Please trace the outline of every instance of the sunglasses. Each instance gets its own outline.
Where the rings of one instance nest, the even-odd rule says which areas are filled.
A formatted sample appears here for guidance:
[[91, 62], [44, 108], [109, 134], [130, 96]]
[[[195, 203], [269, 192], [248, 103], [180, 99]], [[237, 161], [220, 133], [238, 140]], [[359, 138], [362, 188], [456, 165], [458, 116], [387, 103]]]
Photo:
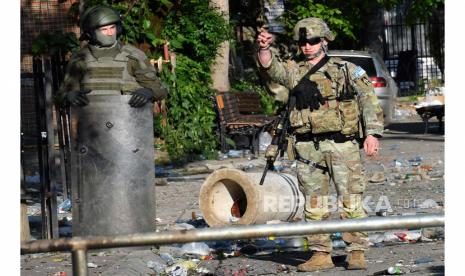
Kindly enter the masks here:
[[314, 37], [310, 39], [303, 39], [299, 41], [299, 45], [301, 46], [305, 46], [307, 43], [311, 45], [312, 46], [319, 44], [322, 40], [321, 37]]

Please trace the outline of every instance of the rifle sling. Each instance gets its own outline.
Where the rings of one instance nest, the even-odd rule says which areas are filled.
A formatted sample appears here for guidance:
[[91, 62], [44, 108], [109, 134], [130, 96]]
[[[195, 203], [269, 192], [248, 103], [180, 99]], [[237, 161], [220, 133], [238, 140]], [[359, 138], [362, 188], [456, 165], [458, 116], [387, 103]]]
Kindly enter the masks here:
[[306, 78], [311, 75], [317, 71], [330, 60], [329, 56], [325, 55], [320, 61], [311, 68], [309, 70], [305, 75], [301, 78], [296, 86]]
[[323, 166], [311, 160], [306, 159], [302, 157], [296, 151], [295, 155], [295, 159], [306, 164], [318, 169], [320, 169], [324, 171], [328, 171], [328, 168], [325, 166]]
[[[320, 61], [316, 64], [301, 78], [296, 86], [306, 78], [311, 75], [317, 71], [324, 65], [328, 62], [329, 58], [326, 54]], [[306, 159], [302, 157], [296, 152], [295, 156], [296, 160], [297, 160], [304, 163], [309, 165], [315, 168], [320, 169], [324, 171], [328, 171], [328, 168], [319, 164], [318, 164], [311, 160]], [[294, 107], [289, 106], [289, 109]], [[295, 103], [295, 99], [293, 102]]]

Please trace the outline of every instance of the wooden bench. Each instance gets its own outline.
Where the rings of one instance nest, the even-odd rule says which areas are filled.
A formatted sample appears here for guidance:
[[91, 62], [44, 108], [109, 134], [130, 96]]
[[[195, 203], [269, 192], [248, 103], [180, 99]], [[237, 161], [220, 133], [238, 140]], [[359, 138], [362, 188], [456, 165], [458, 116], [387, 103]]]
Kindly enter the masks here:
[[258, 154], [259, 150], [259, 134], [277, 118], [276, 116], [268, 116], [264, 114], [260, 101], [260, 96], [258, 93], [248, 92], [239, 92], [235, 93], [229, 92], [224, 92], [216, 95], [215, 100], [215, 108], [217, 112], [217, 117], [219, 124], [219, 130], [221, 149], [222, 152], [226, 152], [229, 150], [229, 146], [226, 140], [235, 135], [243, 135], [248, 137], [251, 145], [251, 150], [253, 154]]

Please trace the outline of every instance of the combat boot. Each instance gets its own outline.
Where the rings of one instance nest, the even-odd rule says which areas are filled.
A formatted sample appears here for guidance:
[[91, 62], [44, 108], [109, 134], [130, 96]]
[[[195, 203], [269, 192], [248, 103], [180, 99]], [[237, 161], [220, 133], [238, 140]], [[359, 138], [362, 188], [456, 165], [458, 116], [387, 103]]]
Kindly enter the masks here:
[[330, 253], [326, 252], [317, 251], [313, 251], [313, 255], [312, 256], [309, 260], [304, 263], [297, 266], [298, 271], [312, 272], [313, 271], [325, 270], [330, 269], [335, 267], [335, 266], [332, 261]]
[[347, 269], [350, 270], [366, 270], [367, 268], [367, 264], [364, 255], [364, 251], [360, 250], [356, 250], [349, 252], [347, 259]]

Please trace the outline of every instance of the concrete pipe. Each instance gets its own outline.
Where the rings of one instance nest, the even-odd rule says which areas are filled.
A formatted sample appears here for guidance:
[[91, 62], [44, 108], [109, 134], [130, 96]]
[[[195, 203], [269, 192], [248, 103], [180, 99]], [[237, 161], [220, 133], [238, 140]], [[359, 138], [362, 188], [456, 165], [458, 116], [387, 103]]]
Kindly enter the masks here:
[[258, 184], [263, 173], [246, 173], [242, 171], [234, 169], [220, 169], [209, 175], [203, 184], [200, 191], [200, 209], [206, 222], [210, 226], [223, 226], [239, 224], [247, 225], [250, 224], [261, 224], [271, 220], [292, 221], [302, 219], [304, 206], [304, 197], [299, 189], [297, 179], [293, 176], [286, 174], [280, 174], [273, 172], [268, 172], [263, 186]]

